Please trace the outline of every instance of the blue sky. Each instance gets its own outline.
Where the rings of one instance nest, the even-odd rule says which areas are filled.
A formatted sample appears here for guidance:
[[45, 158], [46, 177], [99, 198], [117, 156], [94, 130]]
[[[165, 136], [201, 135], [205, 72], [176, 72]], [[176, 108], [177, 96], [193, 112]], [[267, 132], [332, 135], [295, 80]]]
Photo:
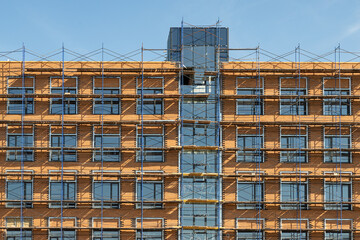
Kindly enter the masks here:
[[180, 1], [164, 0], [133, 1], [111, 0], [44, 0], [18, 1], [2, 0], [2, 9], [0, 17], [1, 30], [0, 51], [5, 51], [20, 48], [23, 42], [26, 47], [40, 53], [47, 53], [59, 48], [63, 42], [66, 48], [83, 53], [100, 48], [102, 43], [108, 48], [121, 53], [126, 53], [141, 47], [142, 42], [146, 48], [165, 48], [169, 26], [180, 26], [182, 17], [186, 23], [197, 25], [210, 25], [216, 23], [218, 18], [222, 21], [222, 25], [230, 28], [230, 47], [236, 48], [260, 46], [265, 49], [279, 54], [293, 50], [300, 43], [302, 48], [319, 54], [331, 51], [340, 43], [343, 49], [360, 52], [360, 0], [206, 0], [184, 0]]

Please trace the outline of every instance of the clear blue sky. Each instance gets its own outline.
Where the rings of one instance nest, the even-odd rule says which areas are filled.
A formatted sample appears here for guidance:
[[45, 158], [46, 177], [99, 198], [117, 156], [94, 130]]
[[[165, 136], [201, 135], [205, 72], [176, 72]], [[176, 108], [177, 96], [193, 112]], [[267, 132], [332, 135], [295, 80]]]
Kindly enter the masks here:
[[142, 42], [146, 48], [166, 48], [166, 43], [169, 26], [179, 26], [183, 17], [185, 22], [197, 25], [210, 25], [216, 23], [218, 18], [222, 21], [222, 25], [230, 28], [230, 47], [234, 48], [245, 47], [253, 47], [259, 44], [262, 48], [279, 54], [293, 50], [300, 43], [302, 48], [321, 54], [333, 50], [340, 42], [342, 47], [347, 50], [360, 52], [360, 0], [217, 0], [184, 0], [180, 1], [166, 0], [140, 0], [136, 1], [108, 0], [28, 0], [13, 1], [9, 0], [2, 0], [0, 19], [1, 28], [0, 41], [0, 51], [5, 51], [20, 48], [23, 42], [27, 48], [44, 54], [61, 47], [62, 42], [66, 48], [83, 53], [100, 48], [102, 43], [108, 48], [121, 53], [126, 53], [141, 47]]

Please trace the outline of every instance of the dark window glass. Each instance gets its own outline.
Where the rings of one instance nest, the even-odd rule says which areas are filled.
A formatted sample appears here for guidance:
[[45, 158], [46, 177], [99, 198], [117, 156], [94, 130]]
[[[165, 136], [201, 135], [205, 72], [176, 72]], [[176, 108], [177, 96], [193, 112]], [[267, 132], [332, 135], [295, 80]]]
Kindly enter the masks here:
[[237, 234], [237, 240], [262, 240], [263, 238], [263, 233], [262, 231], [252, 232], [244, 232], [238, 231]]
[[326, 202], [339, 202], [335, 204], [325, 204], [325, 206], [324, 206], [326, 210], [341, 210], [339, 209], [346, 210], [351, 210], [351, 204], [344, 204], [340, 202], [350, 202], [352, 201], [351, 190], [351, 184], [346, 183], [325, 183], [324, 195], [325, 201]]
[[[297, 98], [293, 98], [285, 99], [281, 99], [280, 104], [280, 114], [283, 115], [306, 115], [307, 113], [307, 100], [305, 99]], [[282, 89], [281, 91], [281, 95], [285, 95], [300, 96], [306, 95], [306, 89]]]
[[[76, 199], [76, 183], [74, 182], [69, 182], [63, 181], [62, 183], [60, 182], [50, 182], [49, 199], [49, 200], [53, 200], [58, 201], [64, 200], [65, 202], [62, 203], [62, 206], [66, 208], [74, 208], [75, 206], [75, 202], [67, 202], [70, 201], [75, 201]], [[53, 202], [49, 204], [49, 207], [57, 208], [61, 207], [61, 203], [59, 202]]]
[[183, 184], [182, 191], [183, 194], [182, 199], [216, 199], [217, 180], [214, 178], [183, 178], [182, 183]]
[[183, 127], [183, 145], [187, 145], [206, 146], [216, 146], [216, 128], [215, 124], [184, 124]]
[[182, 229], [181, 234], [182, 239], [187, 240], [201, 240], [205, 239], [208, 240], [216, 240], [217, 238], [217, 232], [214, 230], [183, 230]]
[[[340, 97], [332, 97], [334, 98], [324, 99], [323, 103], [324, 111], [324, 115], [351, 115], [351, 103], [350, 99], [340, 99]], [[337, 95], [335, 96], [346, 95], [350, 95], [350, 91], [349, 90], [329, 89], [325, 89], [324, 91], [324, 95], [326, 96], [330, 95], [332, 96]]]
[[[137, 142], [137, 146], [139, 147], [143, 146], [145, 148], [163, 148], [163, 136], [158, 134], [143, 134], [143, 138], [140, 137], [142, 136], [138, 136]], [[143, 151], [143, 155], [142, 157], [144, 162], [162, 162], [163, 160], [163, 150], [159, 149], [160, 150], [152, 149], [144, 149]], [[138, 151], [137, 157], [137, 161], [141, 161], [141, 151]]]
[[[137, 181], [137, 192], [136, 197], [137, 195], [137, 201], [141, 201], [142, 198], [143, 200], [144, 201], [162, 201], [163, 199], [163, 182], [143, 181], [141, 185], [141, 181]], [[146, 208], [162, 208], [162, 203], [143, 203], [143, 207]], [[141, 207], [141, 204], [137, 204], [137, 207]]]
[[[94, 114], [120, 114], [120, 99], [118, 98], [104, 98], [102, 101], [102, 98], [95, 98], [94, 101], [94, 111], [93, 109]], [[118, 89], [94, 89], [94, 93], [96, 94], [100, 94], [109, 95], [113, 94], [115, 95], [120, 94], [120, 90]]]
[[50, 230], [49, 233], [49, 240], [76, 240], [76, 234], [75, 230], [62, 230], [64, 231], [58, 230]]
[[179, 154], [182, 154], [181, 161], [181, 166], [182, 172], [187, 173], [191, 173], [195, 172], [202, 173], [213, 173], [217, 172], [217, 166], [216, 162], [217, 152], [215, 151], [183, 151], [183, 152]]
[[263, 113], [263, 99], [260, 99], [255, 96], [263, 95], [263, 90], [254, 88], [255, 89], [238, 89], [237, 92], [238, 95], [253, 95], [256, 97], [250, 98], [243, 98], [237, 99], [237, 107], [236, 112], [237, 110], [237, 115], [262, 115]]
[[[7, 143], [8, 147], [33, 147], [33, 135], [31, 134], [8, 134], [8, 139]], [[18, 149], [20, 150], [7, 150], [7, 161], [33, 161], [34, 157], [33, 150], [24, 149], [24, 150]]]
[[108, 208], [119, 208], [120, 204], [116, 202], [114, 203], [106, 203], [107, 200], [108, 201], [119, 201], [120, 199], [120, 183], [118, 182], [111, 182], [105, 181], [101, 182], [99, 181], [95, 181], [93, 187], [93, 200], [98, 201], [105, 201], [105, 203], [101, 204], [102, 203], [94, 203], [93, 207], [101, 207], [101, 206]]
[[[64, 134], [64, 137], [60, 134], [51, 134], [51, 147], [59, 147], [63, 146], [65, 148], [75, 148], [77, 145], [77, 137], [76, 135], [72, 135]], [[51, 150], [50, 153], [50, 161], [58, 161], [73, 162], [77, 160], [76, 150], [62, 150], [64, 151], [58, 150]], [[64, 144], [62, 144], [62, 139], [64, 139]]]
[[217, 224], [217, 209], [216, 205], [212, 204], [183, 204], [182, 206], [183, 226], [216, 226]]
[[[34, 112], [34, 99], [32, 98], [26, 98], [25, 97], [24, 102], [22, 98], [14, 98], [10, 96], [9, 95], [8, 102], [8, 109], [7, 113], [10, 114], [33, 114]], [[8, 94], [13, 94], [20, 95], [23, 93], [23, 89], [21, 88], [8, 88]], [[34, 93], [33, 88], [24, 88], [24, 92], [26, 94], [30, 94]]]
[[[32, 206], [32, 202], [26, 202], [26, 200], [32, 200], [33, 197], [33, 193], [32, 182], [22, 181], [7, 181], [6, 198], [8, 200], [16, 200], [18, 201], [23, 200], [23, 207], [31, 208]], [[21, 202], [9, 202], [5, 205], [8, 207], [21, 207]]]
[[[338, 162], [346, 163], [350, 163], [351, 161], [351, 152], [344, 150], [336, 150], [334, 151], [324, 151], [324, 162], [335, 163], [340, 163]], [[325, 148], [335, 148], [347, 149], [351, 148], [351, 143], [350, 136], [325, 136]]]
[[[259, 183], [253, 182], [255, 183], [245, 182], [238, 182], [237, 195], [237, 200], [241, 202], [250, 202], [248, 203], [239, 203], [237, 206], [238, 209], [262, 209], [263, 207], [263, 202], [262, 204], [263, 198], [263, 183]], [[253, 203], [255, 202], [261, 202], [259, 203]]]
[[164, 239], [162, 237], [163, 234], [162, 231], [156, 230], [144, 230], [143, 229], [142, 234], [140, 230], [137, 230], [136, 236], [136, 240], [160, 240]]
[[350, 240], [352, 239], [351, 234], [350, 232], [346, 232], [342, 231], [344, 232], [325, 232], [325, 240]]
[[207, 99], [194, 99], [188, 98], [183, 100], [182, 109], [183, 119], [199, 119], [210, 120], [214, 121], [216, 116], [215, 110], [216, 104], [215, 100]]
[[[307, 146], [307, 137], [305, 136], [281, 136], [281, 148], [294, 148], [299, 149], [308, 147]], [[307, 155], [305, 151], [296, 150], [294, 151], [281, 151], [281, 155], [280, 160], [282, 162], [307, 162]]]
[[120, 150], [113, 150], [108, 148], [120, 148], [121, 143], [120, 142], [121, 140], [120, 135], [116, 134], [112, 135], [108, 134], [103, 134], [102, 136], [100, 135], [95, 135], [94, 140], [94, 147], [100, 148], [101, 147], [103, 148], [101, 152], [101, 150], [95, 150], [94, 153], [93, 157], [94, 161], [115, 162], [119, 162], [120, 160]]
[[[66, 94], [76, 94], [77, 92], [75, 88], [65, 88], [64, 91], [64, 103], [63, 105], [62, 98], [52, 98], [50, 101], [50, 114], [63, 114], [61, 113], [68, 114], [77, 114], [77, 98], [66, 97]], [[62, 94], [62, 88], [52, 88], [51, 91], [52, 94]]]
[[[252, 135], [241, 135], [239, 136], [238, 137], [238, 143], [237, 141], [238, 146], [241, 150], [240, 149], [237, 153], [237, 161], [242, 162], [262, 162], [263, 160], [263, 152], [259, 149], [263, 147], [263, 138], [262, 136]], [[251, 150], [246, 150], [246, 149], [250, 149]]]
[[119, 240], [120, 238], [120, 236], [119, 231], [115, 230], [94, 230], [92, 240]]
[[[306, 202], [307, 200], [307, 184], [305, 183], [281, 183], [281, 201], [287, 203], [281, 204], [281, 209], [307, 209], [307, 204], [301, 203], [300, 205], [300, 202]], [[295, 202], [293, 203], [295, 204], [288, 203], [288, 202]]]
[[308, 233], [304, 232], [299, 233], [301, 232], [291, 231], [285, 231], [281, 232], [281, 240], [307, 240], [307, 234]]
[[31, 230], [27, 230], [23, 229], [21, 232], [21, 230], [13, 229], [7, 229], [6, 232], [6, 240], [32, 240], [32, 232]]
[[[143, 99], [142, 103], [140, 98], [137, 101], [137, 114], [152, 115], [159, 115], [163, 114], [163, 99], [161, 98], [143, 98]], [[143, 89], [138, 89], [138, 94], [144, 93], [142, 94], [144, 95], [148, 94], [152, 95], [157, 94], [162, 94], [164, 90], [160, 89], [149, 89], [145, 88], [142, 90]]]

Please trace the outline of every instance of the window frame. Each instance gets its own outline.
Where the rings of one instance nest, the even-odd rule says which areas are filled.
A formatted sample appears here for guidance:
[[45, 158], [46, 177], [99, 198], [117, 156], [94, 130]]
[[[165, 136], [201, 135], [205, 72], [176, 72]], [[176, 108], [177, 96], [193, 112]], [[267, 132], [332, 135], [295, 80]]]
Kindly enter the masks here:
[[[345, 164], [351, 164], [353, 161], [352, 157], [352, 153], [353, 152], [344, 150], [332, 151], [326, 151], [326, 150], [323, 153], [323, 163], [331, 163], [340, 164], [338, 163]], [[350, 134], [347, 135], [343, 134], [342, 135], [326, 134], [325, 129], [323, 129], [323, 143], [324, 149], [326, 149], [327, 149], [326, 144], [326, 138], [330, 138], [328, 137], [334, 138], [338, 138], [342, 139], [347, 137], [349, 140], [349, 148], [352, 148], [352, 130], [350, 127]], [[346, 153], [349, 155], [348, 158], [348, 162], [342, 162], [341, 159], [342, 156], [339, 157], [341, 161], [337, 162], [331, 161], [326, 161], [326, 154], [331, 153], [339, 153], [340, 155], [340, 151], [342, 154]], [[332, 145], [334, 145], [333, 142], [333, 138], [332, 141]], [[340, 149], [342, 149], [342, 147], [337, 147]], [[335, 147], [332, 147], [329, 149], [333, 148]], [[333, 156], [330, 158], [334, 158]]]
[[[61, 150], [52, 150], [52, 148], [49, 152], [49, 162], [63, 162], [60, 160], [62, 159], [64, 163], [65, 162], [77, 162], [77, 159], [78, 155], [77, 150], [63, 150], [63, 154], [62, 154], [61, 154]], [[59, 133], [61, 134], [53, 134], [52, 131], [52, 125], [50, 125], [49, 139], [49, 143], [50, 147], [55, 147], [57, 146], [53, 146], [53, 139], [52, 137], [54, 136], [62, 138], [62, 135], [64, 135], [64, 137], [65, 138], [66, 136], [75, 136], [75, 146], [73, 146], [69, 147], [70, 148], [77, 148], [78, 144], [77, 127], [77, 125], [74, 125], [76, 129], [75, 128], [75, 133], [67, 134], [63, 133], [65, 134]], [[67, 156], [67, 153], [75, 153], [75, 161], [73, 161], [65, 160], [65, 156]], [[59, 161], [55, 160], [52, 159], [53, 155], [53, 153], [56, 153], [57, 151], [60, 156]], [[66, 145], [65, 141], [67, 141], [64, 139], [64, 144], [61, 144], [62, 140], [60, 139], [59, 143], [60, 147], [59, 145], [60, 149], [62, 147], [61, 145], [63, 145], [63, 148], [68, 148]], [[63, 155], [63, 157], [61, 157], [61, 155]]]
[[[67, 91], [71, 91], [75, 90], [74, 94], [78, 94], [78, 77], [76, 76], [65, 76], [64, 79], [75, 79], [76, 85], [75, 87], [65, 87], [64, 85], [64, 95], [63, 100], [64, 98], [64, 103], [62, 102], [61, 105], [65, 108], [63, 109], [62, 109], [60, 113], [53, 113], [53, 107], [54, 101], [62, 101], [62, 99], [63, 98], [55, 98], [51, 97], [49, 103], [50, 104], [49, 109], [49, 115], [63, 115], [61, 114], [68, 115], [76, 115], [79, 113], [78, 110], [78, 104], [79, 106], [78, 98], [68, 97], [66, 97]], [[61, 79], [64, 77], [60, 76], [51, 76], [50, 79], [50, 94], [56, 94], [58, 93], [53, 93], [53, 90], [61, 90], [62, 92], [62, 87], [52, 87], [52, 80], [55, 79]], [[66, 108], [66, 103], [65, 101], [67, 101], [69, 106], [67, 108], [69, 109], [71, 104], [70, 101], [75, 101], [75, 113], [69, 113], [65, 110]]]
[[[163, 179], [161, 180], [144, 180], [143, 179], [142, 184], [154, 184], [152, 191], [153, 189], [154, 191], [154, 196], [156, 195], [155, 184], [161, 186], [161, 202], [164, 200], [164, 181]], [[154, 202], [152, 203], [142, 203], [142, 208], [145, 209], [162, 209], [163, 207], [163, 203], [160, 203], [156, 202], [160, 200], [151, 200], [149, 200]], [[136, 181], [135, 193], [135, 197], [136, 201], [141, 201], [141, 197], [139, 195], [140, 191], [139, 186], [140, 183], [141, 185], [141, 179], [137, 178]], [[136, 203], [136, 209], [140, 209], [141, 207], [141, 203]], [[147, 200], [142, 200], [145, 201]]]
[[[326, 181], [324, 178], [323, 193], [324, 207], [323, 205], [324, 210], [334, 210], [336, 211], [341, 209], [344, 210], [349, 210], [349, 211], [353, 210], [353, 203], [352, 205], [353, 199], [353, 185], [352, 181], [347, 182], [347, 181], [338, 182], [334, 182]], [[347, 202], [352, 202], [349, 204], [345, 204], [341, 203], [345, 200], [342, 199], [341, 202], [337, 203], [325, 203], [328, 202], [332, 202], [328, 200], [326, 189], [326, 185], [340, 185], [341, 189], [342, 192], [343, 190], [343, 185], [349, 186], [349, 190], [348, 194], [350, 197], [350, 201], [344, 201]], [[341, 194], [340, 197], [341, 199]]]
[[24, 197], [26, 198], [26, 184], [31, 184], [31, 188], [30, 199], [26, 199], [23, 200], [19, 199], [19, 201], [22, 201], [23, 206], [21, 206], [21, 202], [17, 203], [18, 202], [6, 202], [5, 208], [33, 208], [34, 186], [33, 179], [29, 180], [23, 180], [25, 179], [19, 180], [12, 180], [6, 179], [5, 192], [6, 200], [12, 200], [8, 199], [9, 195], [9, 188], [8, 186], [9, 182], [17, 182], [15, 183], [21, 182], [19, 183], [23, 182], [24, 184], [23, 191], [24, 189]]
[[[92, 204], [92, 208], [103, 208], [116, 209], [120, 209], [121, 191], [121, 183], [120, 179], [116, 180], [95, 180], [93, 177], [92, 182], [92, 192], [91, 197], [92, 195], [92, 201], [98, 201], [100, 200], [95, 200], [95, 184], [97, 183], [104, 184], [114, 184], [114, 183], [118, 184], [118, 189], [117, 187], [118, 193], [118, 203], [103, 203], [106, 201], [111, 201], [109, 200], [101, 200], [100, 199], [101, 203], [94, 203]], [[111, 188], [112, 190], [112, 187]]]
[[[96, 134], [95, 131], [95, 127], [97, 126], [93, 126], [92, 131], [93, 132], [92, 137], [92, 146], [93, 148], [97, 148], [96, 143], [96, 138], [99, 137], [103, 140], [104, 137], [116, 137], [117, 135], [119, 142], [119, 146], [115, 147], [103, 147], [105, 146], [100, 147], [100, 150], [93, 150], [92, 158], [92, 162], [121, 162], [121, 158], [122, 156], [121, 151], [120, 149], [122, 145], [121, 127], [119, 125], [119, 133], [117, 134]], [[117, 153], [113, 155], [117, 155], [118, 154], [117, 160], [115, 161], [110, 161], [104, 160], [104, 154], [105, 156], [108, 155], [103, 153], [109, 153], [107, 154], [111, 155], [111, 153]], [[100, 154], [101, 160], [96, 160], [96, 157], [99, 152]], [[119, 148], [118, 150], [111, 150], [114, 148]], [[107, 126], [100, 126], [105, 128]], [[103, 155], [101, 157], [101, 151]], [[106, 125], [109, 126], [111, 125]]]
[[[51, 208], [61, 208], [61, 202], [62, 202], [62, 208], [71, 208], [69, 209], [77, 208], [77, 200], [78, 190], [77, 181], [76, 177], [74, 180], [61, 180], [59, 181], [51, 180], [51, 178], [49, 178], [48, 193], [48, 197], [49, 201], [55, 201], [53, 202], [49, 202], [48, 207]], [[58, 183], [62, 184], [69, 183], [73, 183], [74, 185], [74, 200], [65, 200], [67, 199], [59, 200], [52, 200], [51, 197], [51, 183]], [[61, 201], [66, 201], [68, 202], [63, 202]], [[72, 173], [74, 173], [73, 170]], [[60, 195], [61, 197], [61, 192]]]
[[[263, 163], [265, 160], [265, 152], [261, 150], [257, 153], [258, 150], [237, 150], [236, 155], [236, 162], [251, 163]], [[261, 134], [239, 134], [238, 127], [236, 130], [236, 148], [240, 149], [239, 142], [239, 138], [254, 137], [260, 137], [260, 141], [261, 140], [259, 149], [264, 148], [265, 143], [264, 134], [265, 136], [263, 129], [259, 130], [261, 131]], [[252, 158], [255, 159], [255, 161], [246, 161], [245, 159], [250, 156], [246, 155], [248, 154], [252, 154]], [[243, 159], [244, 157], [244, 161], [240, 161], [240, 153], [242, 153], [244, 154]], [[260, 157], [260, 161], [256, 161], [256, 158], [259, 156]], [[243, 143], [245, 140], [246, 139], [243, 139]]]
[[[143, 78], [141, 77], [137, 77], [136, 80], [136, 92], [138, 95], [147, 95], [147, 93], [142, 93], [142, 91], [151, 90], [155, 91], [159, 90], [162, 92], [159, 94], [163, 95], [165, 92], [165, 87], [164, 81], [165, 83], [164, 77], [147, 76]], [[141, 115], [141, 106], [139, 109], [139, 105], [141, 105], [141, 99], [143, 100], [142, 104], [145, 105], [144, 103], [147, 102], [153, 102], [153, 106], [154, 113], [144, 113], [144, 106], [142, 109], [142, 115], [164, 115], [165, 106], [164, 108], [165, 103], [164, 98], [141, 98], [141, 96], [140, 97], [136, 99], [136, 108], [135, 112], [137, 115]], [[144, 79], [160, 79], [161, 81], [161, 87], [146, 87], [142, 86], [138, 87], [139, 85], [139, 80], [143, 80]], [[156, 113], [156, 107], [154, 107], [158, 104], [155, 102], [160, 102], [160, 113]], [[152, 93], [149, 95], [155, 95], [158, 93]]]
[[[256, 185], [261, 185], [261, 194], [260, 192], [261, 203], [241, 203], [237, 203], [236, 209], [243, 209], [241, 210], [248, 209], [253, 209], [258, 210], [265, 209], [265, 204], [263, 203], [265, 198], [265, 182], [263, 181], [251, 182], [253, 181], [245, 181], [237, 179], [236, 185], [237, 183], [236, 190], [236, 201], [239, 201], [239, 184], [251, 184], [255, 185], [253, 186], [256, 192]], [[257, 192], [254, 197], [253, 195], [252, 198], [257, 198]], [[254, 200], [254, 202], [258, 201], [256, 200]]]
[[[6, 143], [7, 147], [34, 147], [35, 141], [34, 127], [32, 127], [32, 131], [29, 135], [29, 133], [9, 133], [8, 127], [11, 126], [19, 126], [17, 125], [7, 125], [6, 130]], [[6, 161], [9, 162], [33, 162], [35, 161], [35, 157], [34, 150], [30, 149], [30, 150], [25, 149], [21, 149], [19, 150], [6, 150]], [[9, 138], [10, 136], [23, 137], [24, 137], [23, 142], [23, 146], [10, 146], [10, 142]], [[31, 136], [32, 138], [32, 144], [28, 146], [25, 143], [25, 137], [27, 136]], [[27, 153], [31, 153], [31, 159], [27, 161], [28, 157], [22, 157], [23, 154], [29, 154]], [[11, 155], [13, 155], [10, 153], [15, 153], [15, 160], [9, 160]], [[22, 153], [20, 155], [21, 160], [17, 160], [18, 153]], [[21, 128], [20, 124], [19, 127]]]
[[[282, 181], [281, 179], [280, 184], [280, 202], [293, 202], [288, 200], [286, 201], [284, 201], [283, 196], [283, 184], [302, 185], [304, 185], [306, 189], [304, 191], [306, 195], [304, 198], [305, 198], [305, 200], [300, 202], [308, 202], [309, 198], [309, 184], [307, 180], [305, 181], [300, 182], [290, 181]], [[280, 205], [280, 209], [283, 210], [299, 210], [297, 209], [306, 210], [310, 209], [308, 203], [301, 203], [301, 205], [299, 200], [297, 201], [292, 201], [295, 203], [281, 203]], [[298, 192], [299, 185], [298, 187], [297, 185], [295, 192]], [[298, 197], [300, 200], [299, 196]]]
[[[98, 90], [117, 90], [118, 92], [118, 94], [114, 94], [114, 95], [118, 95], [122, 94], [122, 87], [121, 89], [122, 80], [120, 76], [111, 76], [107, 75], [105, 76], [94, 76], [92, 79], [92, 91], [94, 95], [97, 89]], [[119, 88], [107, 87], [95, 87], [95, 83], [96, 79], [118, 79]], [[96, 101], [100, 100], [101, 102], [101, 107], [102, 105], [102, 99], [100, 98], [95, 98], [93, 99], [92, 112], [93, 115], [120, 115], [121, 113], [122, 106], [121, 102], [121, 98], [117, 97], [114, 97], [114, 99], [117, 98], [118, 102], [118, 113], [109, 113], [111, 114], [97, 113], [95, 111]], [[104, 97], [104, 102], [107, 101], [108, 98], [105, 98]], [[112, 112], [113, 107], [112, 103], [111, 106], [111, 110]], [[106, 95], [112, 95], [110, 94], [103, 94]], [[111, 98], [109, 98], [109, 99], [113, 99]], [[114, 100], [109, 100], [112, 101]]]
[[[325, 95], [325, 91], [337, 91], [341, 94], [337, 94], [337, 96], [346, 96], [352, 95], [352, 90], [351, 77], [338, 77], [340, 78], [332, 77], [323, 77], [322, 82], [322, 90], [323, 96], [332, 96], [330, 95]], [[348, 102], [348, 114], [341, 114], [341, 107], [340, 110], [339, 108], [340, 114], [325, 114], [325, 103], [326, 101], [330, 102], [339, 101], [340, 99], [336, 98], [337, 99], [329, 98], [324, 98], [322, 102], [322, 114], [326, 116], [349, 116], [353, 115], [352, 112], [352, 103], [351, 99], [341, 99], [342, 100], [340, 101], [347, 100]], [[327, 79], [337, 79], [341, 81], [342, 80], [347, 80], [348, 82], [348, 88], [337, 88], [339, 87], [331, 88], [326, 88], [325, 85], [325, 80], [329, 80]], [[337, 105], [342, 107], [344, 103], [337, 102]], [[345, 95], [341, 93], [343, 91], [348, 91], [348, 95]], [[336, 106], [336, 104], [332, 104], [332, 106]]]
[[[139, 130], [137, 127], [136, 132], [137, 136], [136, 137], [136, 147], [139, 148], [143, 148], [142, 152], [141, 150], [136, 151], [136, 162], [141, 162], [141, 161], [145, 163], [156, 162], [165, 162], [165, 154], [163, 150], [164, 146], [165, 148], [164, 130], [164, 126], [162, 129], [162, 133], [158, 134], [139, 134], [138, 131]], [[151, 149], [153, 150], [147, 150], [144, 148], [150, 148], [144, 145], [143, 147], [142, 147], [139, 140], [141, 140], [141, 138], [143, 138], [142, 142], [145, 142], [145, 136], [148, 137], [155, 136], [159, 137], [160, 136], [162, 140], [162, 146], [160, 147], [151, 147], [154, 148], [159, 148], [159, 150]], [[151, 154], [152, 153], [162, 153], [160, 154], [156, 154], [154, 155], [159, 156], [161, 155], [161, 161], [152, 161], [146, 160], [147, 156], [147, 154]], [[141, 156], [141, 153], [143, 153], [143, 156]]]

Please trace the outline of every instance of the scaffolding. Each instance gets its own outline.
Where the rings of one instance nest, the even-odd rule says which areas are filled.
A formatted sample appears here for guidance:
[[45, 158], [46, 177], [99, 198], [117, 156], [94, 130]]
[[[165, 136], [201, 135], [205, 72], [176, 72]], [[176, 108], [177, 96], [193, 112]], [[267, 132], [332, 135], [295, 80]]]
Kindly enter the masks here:
[[[3, 134], [0, 152], [4, 164], [0, 173], [0, 181], [6, 191], [1, 193], [0, 210], [3, 214], [0, 224], [4, 237], [14, 233], [23, 240], [33, 236], [63, 238], [94, 239], [196, 239], [308, 239], [322, 237], [340, 239], [356, 238], [359, 233], [357, 189], [360, 176], [356, 166], [359, 122], [355, 110], [360, 98], [357, 92], [359, 64], [354, 62], [360, 55], [337, 47], [326, 55], [316, 55], [297, 46], [294, 50], [282, 55], [277, 55], [259, 47], [232, 49], [223, 42], [223, 29], [218, 21], [214, 26], [195, 26], [183, 22], [178, 30], [179, 45], [164, 49], [148, 49], [144, 47], [125, 55], [119, 54], [104, 47], [86, 54], [79, 54], [64, 47], [46, 57], [24, 48], [0, 54], [0, 58], [10, 59], [1, 63], [2, 90], [0, 96], [4, 113], [0, 120], [0, 130]], [[173, 56], [177, 61], [164, 61], [165, 54]], [[351, 56], [345, 61], [340, 61], [343, 55]], [[239, 57], [230, 58], [229, 51]], [[35, 61], [27, 61], [28, 57], [35, 57]], [[200, 33], [207, 40], [199, 39]], [[51, 61], [56, 55], [59, 59]]]

